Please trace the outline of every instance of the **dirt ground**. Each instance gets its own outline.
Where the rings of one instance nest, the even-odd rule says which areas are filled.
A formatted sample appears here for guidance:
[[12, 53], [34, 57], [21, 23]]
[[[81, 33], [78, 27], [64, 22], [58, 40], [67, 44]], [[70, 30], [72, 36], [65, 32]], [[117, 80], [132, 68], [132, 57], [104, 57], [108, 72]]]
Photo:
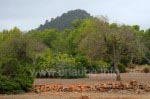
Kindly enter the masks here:
[[[46, 92], [48, 93], [37, 94], [33, 94], [29, 93], [30, 94], [14, 95], [6, 95], [0, 96], [0, 99], [150, 99], [150, 94], [139, 95], [135, 94], [123, 94], [107, 93], [91, 92], [77, 93], [73, 92], [75, 93], [71, 92], [65, 93], [50, 93]], [[81, 98], [82, 96], [87, 97], [89, 98]]]
[[[45, 78], [41, 79], [35, 79], [34, 85], [35, 84], [61, 84], [65, 85], [70, 84], [83, 84], [90, 85], [102, 83], [109, 82], [116, 82], [115, 78], [116, 80], [116, 78], [115, 74], [90, 74], [88, 78], [71, 79], [43, 79]], [[147, 84], [150, 84], [150, 73], [123, 73], [121, 74], [122, 82], [129, 82], [133, 80], [136, 80], [138, 82], [143, 82]]]
[[[150, 93], [143, 93], [141, 91], [141, 94], [131, 93], [124, 90], [125, 91], [113, 92], [79, 92], [58, 92], [53, 93], [51, 92], [44, 92], [40, 94], [32, 93], [28, 93], [17, 95], [0, 95], [0, 99], [150, 99]], [[101, 83], [110, 82], [116, 82], [115, 79], [115, 75], [113, 74], [90, 74], [88, 78], [72, 79], [35, 79], [34, 85], [35, 84], [61, 84], [65, 85], [72, 84], [78, 84], [93, 85]], [[136, 80], [138, 82], [143, 82], [147, 84], [150, 84], [150, 73], [123, 73], [122, 75], [121, 73], [122, 81], [123, 82], [128, 82], [132, 80]], [[89, 98], [86, 98], [87, 97]]]

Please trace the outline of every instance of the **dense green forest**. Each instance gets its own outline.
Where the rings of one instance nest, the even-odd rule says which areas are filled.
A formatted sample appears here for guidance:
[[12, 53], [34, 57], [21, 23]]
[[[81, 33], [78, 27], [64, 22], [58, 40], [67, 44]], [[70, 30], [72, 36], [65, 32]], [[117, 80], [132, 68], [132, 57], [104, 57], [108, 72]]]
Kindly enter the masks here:
[[92, 17], [90, 14], [83, 10], [77, 9], [78, 10], [73, 10], [69, 11], [66, 13], [62, 14], [62, 15], [55, 18], [51, 18], [50, 22], [49, 20], [46, 20], [44, 24], [43, 25], [41, 24], [38, 28], [38, 30], [53, 29], [53, 28], [57, 29], [61, 31], [67, 28], [70, 29], [72, 28], [72, 22], [77, 19], [81, 19], [90, 18]]
[[[3, 30], [0, 34], [0, 83], [0, 93], [17, 93], [21, 91], [29, 91], [33, 83], [35, 77], [65, 78], [75, 78], [86, 77], [86, 74], [90, 72], [91, 74], [95, 69], [97, 73], [101, 73], [100, 68], [104, 68], [109, 70], [113, 69], [117, 76], [116, 80], [121, 80], [120, 76], [120, 72], [125, 72], [126, 67], [131, 64], [150, 64], [150, 29], [145, 30], [141, 30], [138, 25], [128, 26], [130, 25], [122, 25], [115, 23], [109, 23], [107, 18], [103, 17], [95, 18], [97, 17], [92, 17], [84, 11], [79, 10], [79, 14], [75, 11], [74, 15], [71, 11], [45, 24], [41, 26], [37, 29], [29, 31], [26, 33], [24, 33], [16, 27], [10, 30]], [[53, 75], [50, 75], [49, 72], [53, 72]], [[67, 18], [69, 20], [63, 20]], [[75, 72], [78, 71], [78, 73]]]

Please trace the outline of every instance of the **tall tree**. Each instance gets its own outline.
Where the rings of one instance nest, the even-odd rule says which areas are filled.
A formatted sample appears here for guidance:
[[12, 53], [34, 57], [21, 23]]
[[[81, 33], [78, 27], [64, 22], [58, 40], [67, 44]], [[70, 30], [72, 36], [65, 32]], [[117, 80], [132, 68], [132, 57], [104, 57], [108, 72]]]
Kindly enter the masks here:
[[32, 64], [34, 60], [33, 61], [34, 57], [34, 56], [36, 53], [40, 53], [41, 52], [46, 48], [42, 43], [38, 42], [33, 39], [29, 37], [25, 34], [24, 34], [17, 28], [15, 28], [11, 30], [6, 32], [4, 30], [3, 35], [5, 35], [5, 39], [4, 37], [3, 40], [2, 44], [0, 44], [0, 54], [1, 52], [0, 59], [0, 63], [3, 63], [4, 64], [12, 60], [16, 60], [23, 63], [28, 63]]
[[147, 29], [143, 35], [142, 34], [141, 43], [144, 45], [142, 46], [143, 52], [143, 56], [147, 61], [149, 65], [150, 63], [150, 29], [148, 29], [148, 31]]
[[118, 67], [118, 65], [122, 57], [131, 54], [133, 49], [132, 45], [133, 45], [135, 40], [134, 36], [134, 32], [127, 26], [114, 26], [116, 27], [109, 26], [109, 25], [106, 19], [95, 19], [90, 21], [93, 21], [89, 23], [92, 25], [88, 25], [91, 27], [87, 27], [87, 29], [85, 33], [84, 37], [79, 45], [79, 50], [86, 54], [86, 55], [92, 59], [103, 58], [108, 58], [112, 61], [113, 65], [115, 68], [116, 76], [116, 80], [121, 80], [120, 73]]

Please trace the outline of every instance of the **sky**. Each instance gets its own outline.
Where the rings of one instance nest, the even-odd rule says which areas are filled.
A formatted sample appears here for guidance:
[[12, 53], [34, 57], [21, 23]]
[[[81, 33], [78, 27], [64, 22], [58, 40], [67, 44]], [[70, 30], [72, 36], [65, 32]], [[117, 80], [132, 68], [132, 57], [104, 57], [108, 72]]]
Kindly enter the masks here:
[[17, 27], [21, 29], [22, 31], [26, 31], [37, 28], [39, 25], [45, 23], [45, 20], [49, 20], [58, 16], [60, 16], [70, 10], [81, 9], [85, 10], [89, 13], [94, 16], [97, 16], [102, 15], [107, 16], [110, 22], [115, 22], [121, 24], [135, 25], [136, 24], [140, 25], [141, 29], [143, 29], [150, 28], [150, 0], [0, 0], [0, 31], [4, 30], [5, 29], [10, 29], [16, 26]]

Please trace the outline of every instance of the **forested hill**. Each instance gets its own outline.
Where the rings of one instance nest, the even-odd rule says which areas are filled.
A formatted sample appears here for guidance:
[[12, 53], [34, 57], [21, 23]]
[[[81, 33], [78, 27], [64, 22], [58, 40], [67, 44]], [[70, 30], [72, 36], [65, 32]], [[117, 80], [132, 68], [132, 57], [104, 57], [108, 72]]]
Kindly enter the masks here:
[[77, 19], [83, 19], [87, 18], [92, 17], [90, 14], [83, 10], [79, 9], [75, 10], [68, 11], [67, 13], [65, 13], [58, 17], [54, 18], [53, 18], [49, 21], [50, 20], [46, 20], [46, 21], [43, 25], [41, 24], [38, 28], [38, 30], [50, 29], [55, 28], [59, 30], [63, 30], [67, 28], [70, 28], [68, 29], [72, 28], [72, 25], [71, 25], [74, 20]]

